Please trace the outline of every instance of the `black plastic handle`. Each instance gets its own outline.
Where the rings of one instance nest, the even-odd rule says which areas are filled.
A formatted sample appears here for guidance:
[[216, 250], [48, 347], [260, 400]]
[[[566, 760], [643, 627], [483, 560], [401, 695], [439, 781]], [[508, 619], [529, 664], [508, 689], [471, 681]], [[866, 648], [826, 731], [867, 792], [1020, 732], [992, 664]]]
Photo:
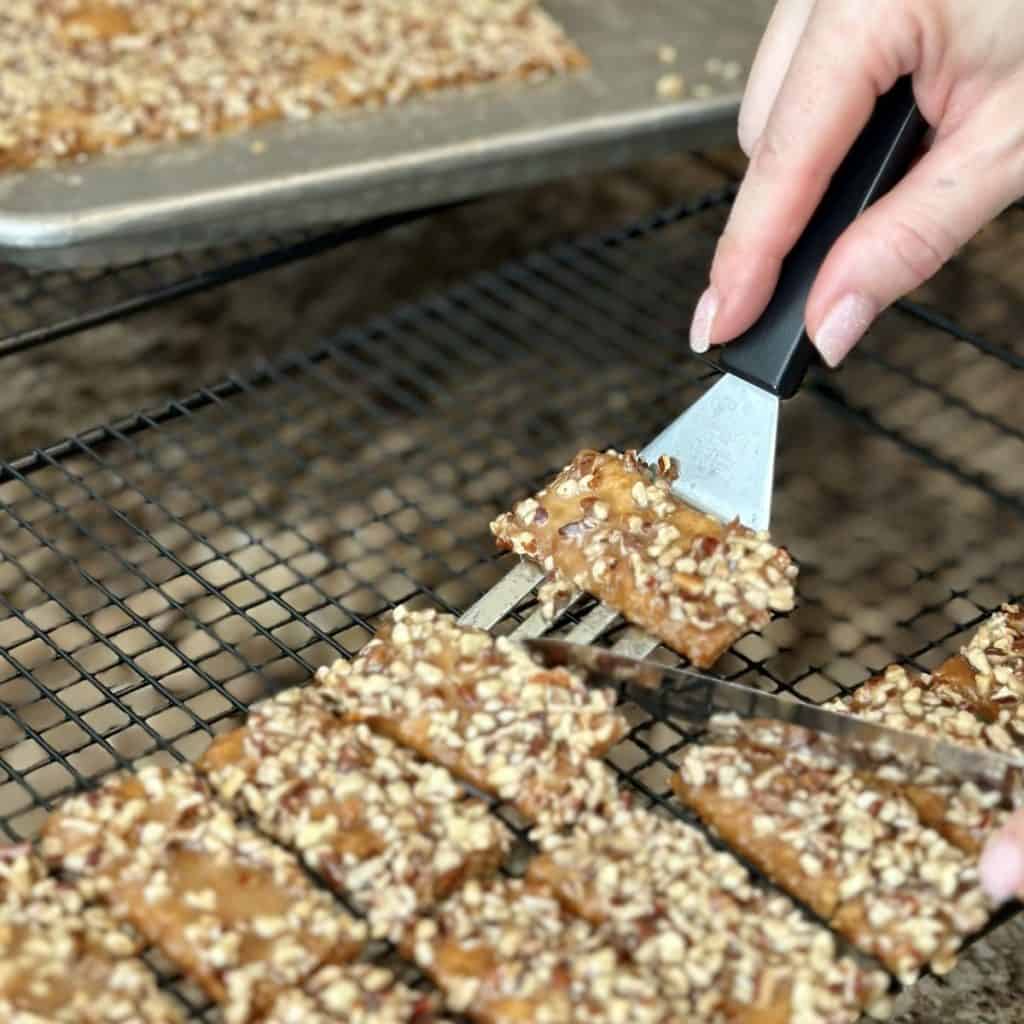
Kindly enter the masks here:
[[799, 240], [784, 261], [774, 295], [760, 319], [736, 341], [722, 348], [721, 367], [783, 398], [790, 398], [799, 388], [817, 353], [805, 331], [805, 306], [812, 284], [832, 245], [864, 209], [889, 190], [905, 175], [918, 151], [928, 127], [915, 104], [910, 77], [904, 77], [878, 101], [871, 118], [835, 174], [819, 206]]

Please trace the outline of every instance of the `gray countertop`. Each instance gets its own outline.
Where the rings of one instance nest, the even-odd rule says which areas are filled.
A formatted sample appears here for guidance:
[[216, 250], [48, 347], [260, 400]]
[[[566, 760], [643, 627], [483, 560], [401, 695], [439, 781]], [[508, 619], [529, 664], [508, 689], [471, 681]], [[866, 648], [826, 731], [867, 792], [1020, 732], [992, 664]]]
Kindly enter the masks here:
[[899, 1000], [894, 1024], [1012, 1024], [1024, 1020], [1024, 919], [1019, 915], [973, 945], [961, 958], [953, 972], [943, 979], [926, 978]]

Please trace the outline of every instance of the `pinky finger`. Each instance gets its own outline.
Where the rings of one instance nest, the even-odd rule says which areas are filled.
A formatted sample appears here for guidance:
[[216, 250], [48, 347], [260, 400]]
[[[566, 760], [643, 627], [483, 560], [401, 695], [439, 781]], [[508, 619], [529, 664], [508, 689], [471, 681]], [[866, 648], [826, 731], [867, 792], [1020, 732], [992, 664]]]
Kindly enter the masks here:
[[983, 852], [979, 865], [980, 878], [984, 889], [994, 904], [1001, 904], [1015, 896], [1024, 894], [1024, 811], [1019, 811], [1009, 819], [1005, 827], [989, 840]]

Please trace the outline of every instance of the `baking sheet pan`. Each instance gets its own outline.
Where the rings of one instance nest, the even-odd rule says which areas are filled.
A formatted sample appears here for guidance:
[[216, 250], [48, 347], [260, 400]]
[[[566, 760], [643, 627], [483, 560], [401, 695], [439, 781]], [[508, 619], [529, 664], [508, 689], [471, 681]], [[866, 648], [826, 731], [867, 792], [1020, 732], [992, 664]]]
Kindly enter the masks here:
[[[306, 122], [275, 123], [231, 138], [122, 153], [59, 169], [34, 170], [0, 177], [0, 259], [42, 268], [121, 263], [300, 227], [354, 220], [476, 196], [732, 138], [743, 77], [771, 8], [771, 0], [547, 0], [545, 5], [592, 60], [591, 69], [538, 84], [501, 83], [426, 97], [389, 110], [320, 115]], [[674, 73], [684, 77], [682, 96], [659, 95], [659, 80]], [[675, 50], [674, 60], [663, 60], [667, 46]]]

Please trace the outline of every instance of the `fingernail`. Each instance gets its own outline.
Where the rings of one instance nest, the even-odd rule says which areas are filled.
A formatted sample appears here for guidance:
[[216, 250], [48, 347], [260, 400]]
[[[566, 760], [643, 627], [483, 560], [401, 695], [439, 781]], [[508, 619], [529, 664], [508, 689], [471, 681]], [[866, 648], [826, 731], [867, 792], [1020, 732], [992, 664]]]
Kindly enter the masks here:
[[838, 300], [827, 313], [812, 340], [825, 362], [831, 367], [837, 367], [862, 337], [877, 315], [877, 310], [874, 303], [862, 295], [851, 293]]
[[979, 872], [983, 888], [994, 903], [1000, 904], [1011, 898], [1024, 887], [1024, 850], [1019, 843], [1009, 836], [998, 836], [986, 846], [979, 863]]
[[712, 328], [718, 308], [718, 297], [714, 287], [708, 287], [702, 295], [696, 307], [693, 317], [690, 330], [690, 346], [693, 352], [700, 354], [706, 353], [709, 349]]

